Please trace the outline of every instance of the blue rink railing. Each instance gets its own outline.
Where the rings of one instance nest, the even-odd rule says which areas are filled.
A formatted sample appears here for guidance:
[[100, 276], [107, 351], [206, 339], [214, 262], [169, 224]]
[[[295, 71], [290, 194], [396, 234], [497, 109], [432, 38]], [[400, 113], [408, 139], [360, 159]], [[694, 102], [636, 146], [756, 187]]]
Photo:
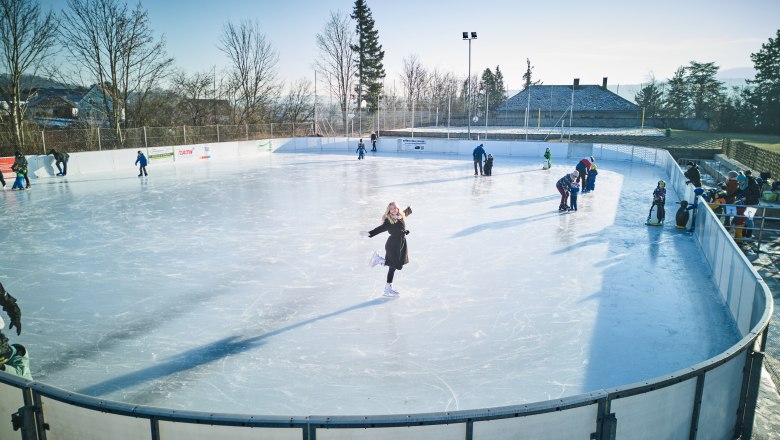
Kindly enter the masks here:
[[[586, 439], [747, 439], [751, 436], [768, 327], [773, 305], [769, 289], [707, 205], [702, 203], [697, 215], [694, 235], [711, 270], [714, 283], [741, 336], [740, 340], [726, 351], [710, 359], [668, 375], [641, 382], [570, 397], [531, 404], [438, 413], [359, 416], [263, 416], [182, 411], [120, 403], [87, 396], [5, 374], [0, 374], [0, 439], [97, 440], [149, 439], [154, 440], [232, 439], [309, 440], [349, 439], [494, 440], [525, 438]], [[668, 176], [668, 187], [677, 192], [681, 199], [693, 200], [692, 188], [687, 186], [681, 170], [667, 151], [622, 145], [554, 144], [559, 157], [577, 158], [593, 154], [598, 160], [624, 160], [660, 167]], [[503, 155], [540, 156], [537, 146], [529, 147], [523, 155], [522, 143], [514, 142], [504, 146]], [[309, 140], [299, 149], [300, 142], [292, 143], [294, 151], [323, 151], [322, 140]], [[441, 144], [450, 153], [469, 154], [474, 144], [459, 146], [457, 140], [455, 145]], [[490, 142], [491, 153], [502, 154], [501, 142]], [[441, 152], [433, 142], [425, 152]], [[355, 149], [344, 142], [345, 150]]]

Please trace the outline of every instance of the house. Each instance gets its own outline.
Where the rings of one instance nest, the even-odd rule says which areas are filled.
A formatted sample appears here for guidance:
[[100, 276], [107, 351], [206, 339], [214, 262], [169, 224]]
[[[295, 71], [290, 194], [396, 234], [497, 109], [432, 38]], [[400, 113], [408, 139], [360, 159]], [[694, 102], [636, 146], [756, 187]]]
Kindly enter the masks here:
[[77, 102], [83, 97], [83, 91], [71, 89], [50, 88], [40, 90], [32, 97], [28, 103], [28, 112], [31, 117], [36, 120], [39, 124], [47, 126], [67, 126], [77, 122], [78, 112]]
[[[113, 104], [112, 98], [107, 89], [103, 85], [95, 84], [86, 93], [77, 103], [78, 113], [78, 117], [82, 122], [86, 122], [93, 126], [106, 126], [110, 125], [110, 114], [105, 110], [111, 108]], [[124, 126], [125, 114], [125, 108], [120, 103], [120, 123]], [[104, 97], [108, 102], [104, 102]]]
[[572, 85], [537, 85], [529, 87], [510, 98], [496, 109], [496, 118], [510, 121], [524, 120], [528, 111], [528, 125], [549, 127], [565, 125], [595, 127], [635, 127], [641, 125], [642, 112], [639, 106], [612, 92], [607, 89], [607, 78], [604, 77], [602, 85], [580, 85], [577, 78]]

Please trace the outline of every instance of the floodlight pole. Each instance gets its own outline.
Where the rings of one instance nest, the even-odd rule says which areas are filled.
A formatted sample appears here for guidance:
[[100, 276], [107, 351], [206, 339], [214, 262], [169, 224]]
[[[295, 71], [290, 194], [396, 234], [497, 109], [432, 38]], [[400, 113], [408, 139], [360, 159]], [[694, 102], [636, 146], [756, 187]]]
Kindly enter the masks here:
[[464, 40], [468, 40], [469, 46], [468, 70], [467, 89], [467, 106], [468, 118], [467, 122], [468, 126], [467, 132], [469, 141], [471, 139], [470, 135], [471, 115], [471, 88], [470, 84], [471, 78], [471, 41], [477, 38], [477, 32], [463, 32], [462, 34]]

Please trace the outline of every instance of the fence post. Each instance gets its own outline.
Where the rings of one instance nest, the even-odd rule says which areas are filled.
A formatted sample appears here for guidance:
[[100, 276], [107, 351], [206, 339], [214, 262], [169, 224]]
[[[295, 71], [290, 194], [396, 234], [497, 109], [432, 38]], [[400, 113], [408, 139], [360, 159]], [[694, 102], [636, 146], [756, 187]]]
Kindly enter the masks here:
[[270, 137], [273, 138], [273, 123], [271, 123], [270, 126]]
[[146, 126], [143, 127], [144, 143], [144, 147], [148, 149], [148, 142], [147, 137]]
[[100, 132], [100, 127], [97, 127], [97, 134], [99, 149], [99, 151], [102, 151], [102, 146]]
[[219, 130], [219, 126], [217, 123], [216, 127], [217, 133], [217, 143], [221, 142], [220, 141]]
[[46, 151], [44, 130], [42, 130], [41, 133], [42, 142], [43, 150], [43, 155], [46, 155]]
[[183, 144], [186, 145], [187, 145], [186, 132], [186, 125], [183, 125]]
[[248, 124], [245, 124], [245, 140], [249, 140], [248, 128]]
[[295, 128], [294, 122], [292, 122], [292, 137], [294, 138], [296, 137]]

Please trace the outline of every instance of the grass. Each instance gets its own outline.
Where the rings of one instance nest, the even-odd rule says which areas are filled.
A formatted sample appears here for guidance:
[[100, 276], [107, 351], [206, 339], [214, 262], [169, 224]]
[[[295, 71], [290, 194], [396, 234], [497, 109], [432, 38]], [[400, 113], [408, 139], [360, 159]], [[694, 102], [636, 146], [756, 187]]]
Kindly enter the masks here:
[[761, 148], [776, 152], [780, 152], [780, 135], [770, 135], [739, 133], [713, 133], [697, 131], [679, 130], [672, 130], [672, 138], [677, 137], [682, 137], [694, 139], [699, 139], [703, 141], [707, 140], [729, 138], [733, 141], [740, 141]]

